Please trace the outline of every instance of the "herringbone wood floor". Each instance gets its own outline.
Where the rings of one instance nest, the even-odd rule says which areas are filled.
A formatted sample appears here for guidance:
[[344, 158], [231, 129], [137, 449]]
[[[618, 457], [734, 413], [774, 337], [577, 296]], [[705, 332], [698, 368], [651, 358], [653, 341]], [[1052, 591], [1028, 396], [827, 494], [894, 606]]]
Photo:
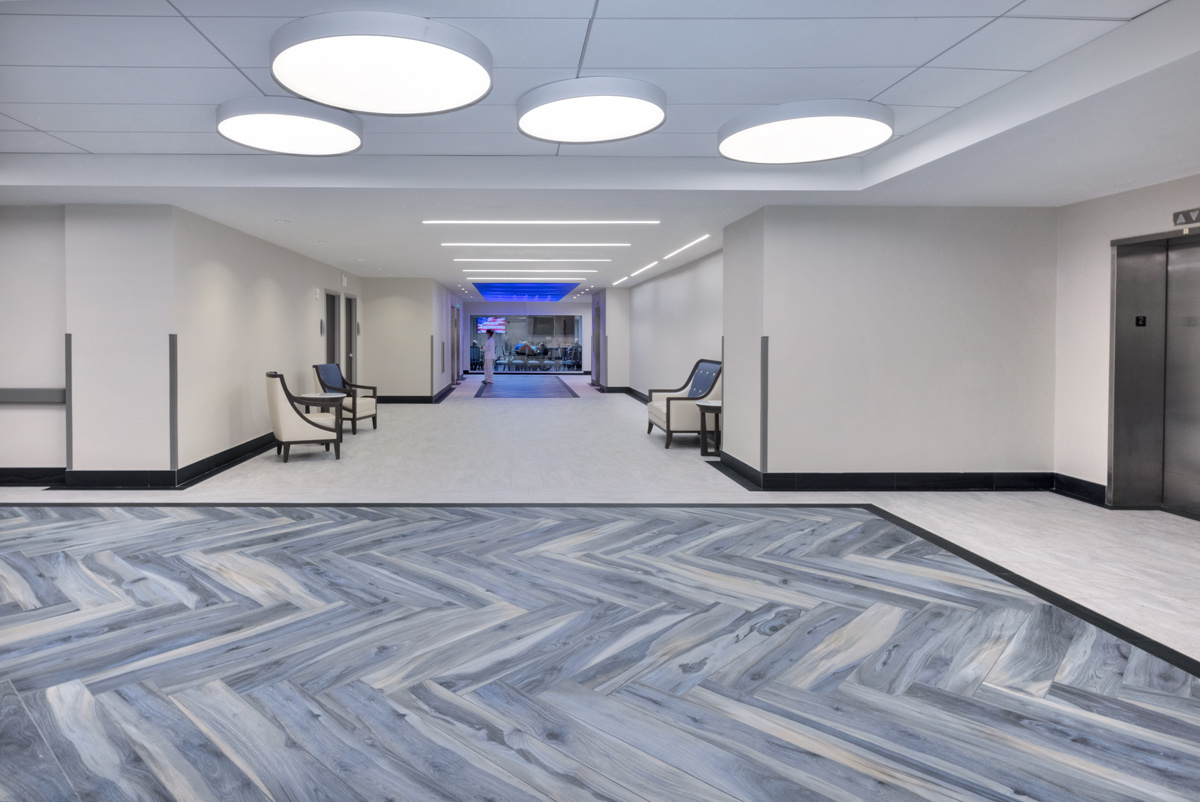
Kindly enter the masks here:
[[448, 507], [298, 508], [0, 507], [0, 800], [631, 800], [1195, 800], [1200, 797], [1200, 686], [1192, 676], [862, 509], [782, 507]]

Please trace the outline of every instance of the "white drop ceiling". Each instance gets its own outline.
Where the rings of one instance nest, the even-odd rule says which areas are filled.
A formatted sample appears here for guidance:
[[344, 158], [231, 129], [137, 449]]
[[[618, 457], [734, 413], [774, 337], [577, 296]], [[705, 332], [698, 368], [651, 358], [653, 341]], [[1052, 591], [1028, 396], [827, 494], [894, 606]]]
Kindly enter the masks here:
[[[171, 203], [363, 276], [433, 276], [454, 287], [465, 274], [444, 241], [528, 241], [529, 229], [424, 227], [425, 218], [649, 218], [662, 224], [607, 231], [602, 239], [632, 242], [596, 275], [603, 287], [707, 232], [710, 240], [624, 283], [631, 286], [721, 246], [721, 227], [767, 203], [1056, 205], [1200, 171], [1200, 150], [1193, 143], [1199, 96], [1200, 3], [1195, 0], [366, 0], [0, 0], [0, 204], [85, 202]], [[494, 54], [494, 88], [479, 104], [456, 112], [418, 117], [364, 116], [366, 142], [357, 154], [318, 159], [261, 154], [228, 142], [215, 133], [215, 105], [238, 96], [290, 94], [271, 79], [267, 45], [274, 30], [302, 15], [350, 9], [399, 11], [439, 19], [479, 37]], [[896, 111], [896, 138], [868, 156], [824, 164], [769, 167], [730, 163], [717, 156], [716, 129], [730, 117], [762, 106], [815, 98], [856, 98], [888, 104]], [[534, 86], [581, 75], [618, 75], [651, 81], [668, 95], [667, 121], [654, 133], [621, 142], [560, 146], [524, 137], [516, 128], [515, 100]], [[546, 241], [597, 240], [595, 228], [537, 230]], [[1156, 120], [1154, 149], [1141, 146], [1147, 115]], [[524, 257], [522, 249], [496, 249], [490, 257]], [[587, 249], [562, 249], [556, 258], [580, 257]], [[1140, 108], [1137, 121], [1122, 112], [1130, 103]]]

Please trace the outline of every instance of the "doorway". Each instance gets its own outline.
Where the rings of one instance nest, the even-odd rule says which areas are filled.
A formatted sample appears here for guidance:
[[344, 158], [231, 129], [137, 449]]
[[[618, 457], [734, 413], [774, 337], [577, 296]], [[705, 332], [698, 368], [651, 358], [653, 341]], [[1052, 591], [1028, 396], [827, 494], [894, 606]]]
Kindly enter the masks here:
[[358, 327], [357, 316], [357, 299], [346, 295], [345, 302], [345, 346], [346, 356], [343, 374], [348, 382], [357, 383], [356, 372], [356, 360]]
[[1109, 478], [1106, 499], [1111, 507], [1154, 507], [1200, 517], [1200, 236], [1190, 235], [1128, 242], [1114, 246], [1111, 336]]
[[339, 294], [326, 292], [325, 297], [325, 363], [335, 363], [339, 361], [338, 356], [339, 350], [338, 346]]

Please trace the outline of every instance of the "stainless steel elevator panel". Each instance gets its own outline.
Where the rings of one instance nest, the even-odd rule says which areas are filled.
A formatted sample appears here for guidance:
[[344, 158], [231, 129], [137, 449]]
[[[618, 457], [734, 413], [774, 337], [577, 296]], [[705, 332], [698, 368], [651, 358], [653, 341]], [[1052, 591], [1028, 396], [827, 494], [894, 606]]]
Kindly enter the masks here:
[[1200, 243], [1170, 242], [1167, 253], [1167, 319], [1164, 423], [1163, 507], [1200, 514]]
[[1158, 506], [1163, 502], [1163, 449], [1164, 381], [1167, 281], [1167, 242], [1163, 241], [1114, 247], [1110, 366], [1109, 471], [1106, 501], [1111, 507]]

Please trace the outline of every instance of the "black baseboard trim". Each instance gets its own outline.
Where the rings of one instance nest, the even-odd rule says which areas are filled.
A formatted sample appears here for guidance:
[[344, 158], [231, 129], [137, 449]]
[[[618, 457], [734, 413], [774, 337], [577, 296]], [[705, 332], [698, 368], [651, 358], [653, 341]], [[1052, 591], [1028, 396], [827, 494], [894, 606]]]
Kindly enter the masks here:
[[66, 467], [51, 467], [49, 468], [0, 468], [0, 487], [37, 487], [53, 485], [63, 485], [66, 481]]
[[632, 397], [644, 404], [648, 404], [650, 399], [648, 394], [641, 392], [631, 387], [629, 388], [625, 388], [625, 392]]
[[448, 385], [436, 394], [434, 396], [431, 403], [439, 404], [454, 391], [455, 385]]
[[1045, 472], [871, 472], [849, 473], [763, 473], [723, 451], [721, 455], [721, 464], [761, 490], [774, 491], [960, 491], [983, 490], [1050, 490], [1055, 488], [1054, 474]]
[[1053, 477], [1053, 485], [1051, 489], [1055, 492], [1072, 498], [1099, 506], [1106, 506], [1106, 486], [1100, 484], [1057, 473]]
[[65, 489], [177, 489], [176, 471], [168, 470], [153, 471], [141, 470], [71, 470], [66, 472], [66, 480]]
[[387, 396], [377, 396], [377, 404], [429, 404], [433, 403], [433, 396], [401, 396], [387, 395]]
[[267, 433], [251, 440], [176, 470], [176, 487], [189, 486], [267, 451], [275, 445], [274, 433]]

